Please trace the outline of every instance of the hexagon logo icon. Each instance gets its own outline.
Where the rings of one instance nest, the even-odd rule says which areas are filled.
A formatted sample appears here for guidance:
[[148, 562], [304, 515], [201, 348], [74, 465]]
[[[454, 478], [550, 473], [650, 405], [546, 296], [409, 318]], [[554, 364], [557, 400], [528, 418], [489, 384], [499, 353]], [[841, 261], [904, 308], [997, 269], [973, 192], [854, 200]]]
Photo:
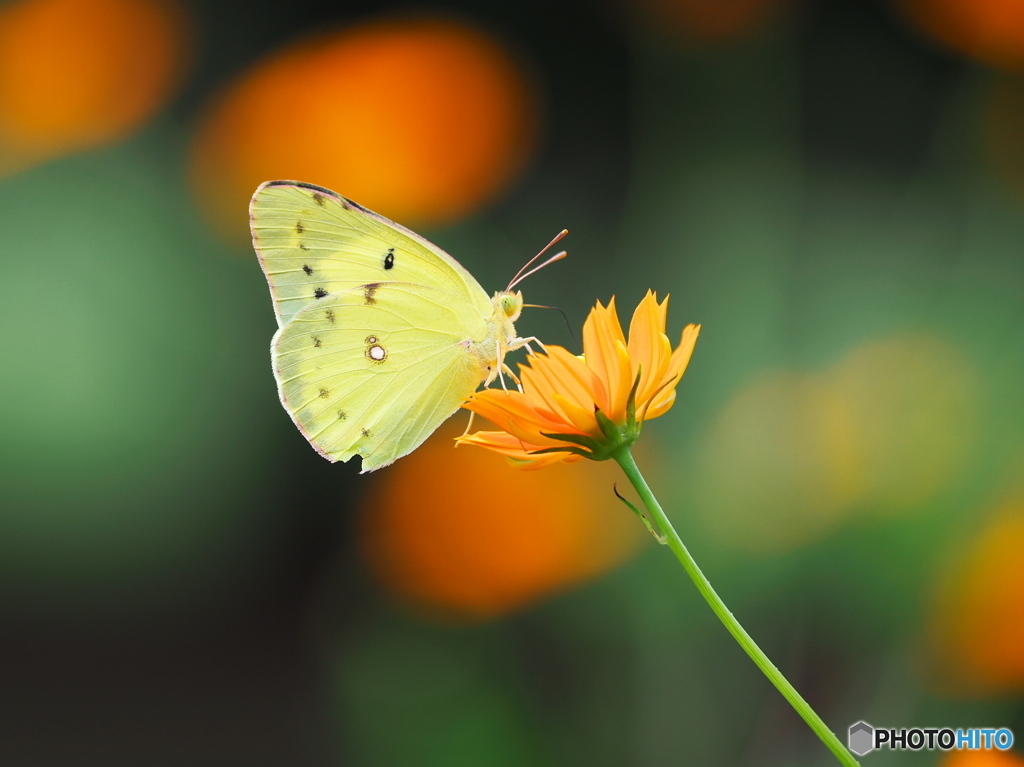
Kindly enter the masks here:
[[873, 736], [874, 728], [869, 724], [863, 721], [859, 721], [849, 727], [848, 736], [848, 747], [851, 752], [858, 756], [863, 756], [874, 750], [873, 741]]

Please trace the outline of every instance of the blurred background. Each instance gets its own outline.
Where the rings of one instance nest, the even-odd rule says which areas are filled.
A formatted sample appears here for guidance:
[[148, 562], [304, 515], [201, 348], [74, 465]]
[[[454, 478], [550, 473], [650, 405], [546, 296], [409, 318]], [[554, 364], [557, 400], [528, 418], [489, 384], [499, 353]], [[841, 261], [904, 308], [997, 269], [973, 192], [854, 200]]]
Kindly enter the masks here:
[[[281, 177], [324, 185], [429, 236], [493, 291], [564, 226], [571, 258], [525, 282], [526, 301], [563, 307], [577, 331], [593, 301], [615, 295], [626, 317], [647, 288], [670, 294], [669, 336], [695, 321], [704, 328], [674, 410], [647, 428], [638, 457], [684, 539], [733, 612], [841, 738], [861, 718], [877, 726], [1009, 727], [1024, 739], [1024, 3], [1007, 0], [472, 0], [254, 3], [231, 0], [13, 0], [0, 6], [0, 765], [351, 765], [355, 767], [517, 765], [830, 765], [833, 758], [727, 635], [673, 559], [612, 496], [615, 466], [587, 463], [519, 473], [491, 453], [450, 447], [464, 413], [413, 455], [371, 476], [318, 457], [279, 406], [267, 352], [275, 315], [247, 233], [247, 202], [258, 182]], [[871, 764], [1024, 765], [1024, 758], [881, 753]], [[576, 348], [558, 313], [526, 310], [519, 331]]]

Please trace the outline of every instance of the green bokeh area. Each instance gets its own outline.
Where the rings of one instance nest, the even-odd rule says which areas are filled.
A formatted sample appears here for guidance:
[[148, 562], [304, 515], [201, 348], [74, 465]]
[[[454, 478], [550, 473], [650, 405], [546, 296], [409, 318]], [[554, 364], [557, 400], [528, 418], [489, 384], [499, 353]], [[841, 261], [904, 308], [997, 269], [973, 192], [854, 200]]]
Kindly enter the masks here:
[[210, 240], [185, 194], [174, 166], [159, 156], [169, 143], [158, 134], [129, 146], [56, 162], [0, 182], [5, 258], [2, 349], [5, 365], [0, 402], [4, 479], [0, 500], [0, 570], [10, 591], [20, 583], [60, 589], [60, 582], [100, 597], [106, 588], [122, 589], [168, 578], [191, 580], [197, 563], [209, 567], [234, 550], [239, 528], [265, 528], [272, 512], [261, 496], [274, 487], [272, 445], [260, 435], [272, 418], [273, 397], [263, 379], [265, 342], [248, 328], [267, 325], [260, 281]]
[[[267, 348], [276, 326], [265, 282], [247, 243], [226, 243], [210, 228], [187, 181], [189, 147], [205, 103], [227, 79], [298, 35], [409, 7], [378, 1], [355, 11], [312, 3], [259, 7], [223, 0], [192, 8], [205, 40], [182, 95], [155, 121], [118, 145], [51, 161], [0, 180], [0, 685], [0, 765], [352, 765], [358, 767], [830, 765], [828, 752], [728, 636], [667, 550], [645, 538], [638, 554], [612, 572], [489, 621], [435, 621], [382, 589], [359, 551], [362, 501], [389, 477], [325, 462], [308, 447], [278, 403]], [[541, 144], [527, 172], [502, 196], [445, 229], [426, 232], [493, 291], [561, 227], [570, 256], [522, 285], [527, 302], [561, 306], [577, 334], [592, 303], [616, 296], [624, 321], [648, 288], [671, 296], [668, 331], [674, 343], [685, 322], [704, 326], [673, 411], [645, 427], [644, 471], [694, 556], [742, 624], [841, 738], [858, 719], [889, 727], [1008, 727], [1024, 739], [1020, 679], [968, 692], [950, 685], [929, 637], [938, 594], [965, 552], [1024, 480], [1024, 180], [1012, 177], [986, 139], [990, 94], [1014, 77], [953, 56], [920, 37], [886, 3], [805, 3], [747, 37], [710, 45], [681, 41], [643, 23], [629, 6], [453, 1], [437, 6], [496, 32], [532, 65], [545, 111]], [[572, 348], [574, 343], [557, 312], [526, 311], [517, 329]], [[941, 765], [941, 754], [881, 752], [864, 758], [870, 765]], [[500, 487], [480, 505], [517, 503]]]

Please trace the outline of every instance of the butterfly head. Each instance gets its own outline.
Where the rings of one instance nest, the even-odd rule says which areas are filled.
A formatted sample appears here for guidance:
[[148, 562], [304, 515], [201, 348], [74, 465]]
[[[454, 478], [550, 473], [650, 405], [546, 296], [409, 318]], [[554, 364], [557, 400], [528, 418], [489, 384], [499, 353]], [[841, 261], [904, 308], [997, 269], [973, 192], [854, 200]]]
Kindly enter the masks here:
[[521, 291], [511, 291], [508, 290], [496, 292], [493, 299], [494, 306], [512, 322], [515, 322], [520, 316], [523, 306], [523, 299]]

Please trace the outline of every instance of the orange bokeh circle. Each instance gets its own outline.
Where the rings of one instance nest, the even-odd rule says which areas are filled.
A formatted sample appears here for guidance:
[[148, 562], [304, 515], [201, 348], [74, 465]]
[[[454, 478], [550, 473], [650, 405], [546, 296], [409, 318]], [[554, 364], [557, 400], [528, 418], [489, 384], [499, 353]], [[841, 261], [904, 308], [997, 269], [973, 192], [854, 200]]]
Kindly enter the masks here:
[[278, 178], [303, 180], [328, 187], [392, 219], [414, 226], [440, 224], [465, 214], [506, 185], [524, 163], [534, 140], [536, 115], [524, 77], [499, 45], [479, 31], [460, 23], [438, 20], [390, 20], [371, 23], [299, 42], [262, 62], [229, 88], [214, 105], [198, 132], [194, 147], [194, 177], [201, 200], [221, 226], [238, 232], [249, 196], [260, 182]]
[[932, 615], [931, 634], [937, 669], [941, 672], [940, 682], [954, 691], [978, 692], [1024, 689], [1024, 557], [1024, 500], [1018, 499], [1003, 506], [974, 540], [963, 545], [959, 560], [949, 563]]
[[1004, 69], [1017, 70], [1024, 66], [1024, 4], [1017, 0], [896, 0], [897, 4], [912, 22], [924, 32], [947, 47], [996, 67]]
[[16, 171], [35, 162], [120, 139], [155, 112], [178, 82], [186, 56], [187, 30], [181, 7], [167, 0], [23, 0], [0, 10], [0, 173]]
[[376, 576], [392, 594], [423, 611], [454, 619], [483, 619], [503, 614], [610, 568], [634, 550], [643, 533], [642, 525], [613, 496], [612, 483], [620, 479], [612, 462], [559, 464], [535, 472], [515, 469], [501, 456], [468, 445], [455, 449], [453, 439], [460, 429], [448, 425], [411, 455], [376, 474], [362, 518], [364, 555]]
[[939, 767], [1024, 767], [1024, 759], [1016, 752], [987, 749], [985, 750], [964, 750], [949, 752], [939, 764]]

